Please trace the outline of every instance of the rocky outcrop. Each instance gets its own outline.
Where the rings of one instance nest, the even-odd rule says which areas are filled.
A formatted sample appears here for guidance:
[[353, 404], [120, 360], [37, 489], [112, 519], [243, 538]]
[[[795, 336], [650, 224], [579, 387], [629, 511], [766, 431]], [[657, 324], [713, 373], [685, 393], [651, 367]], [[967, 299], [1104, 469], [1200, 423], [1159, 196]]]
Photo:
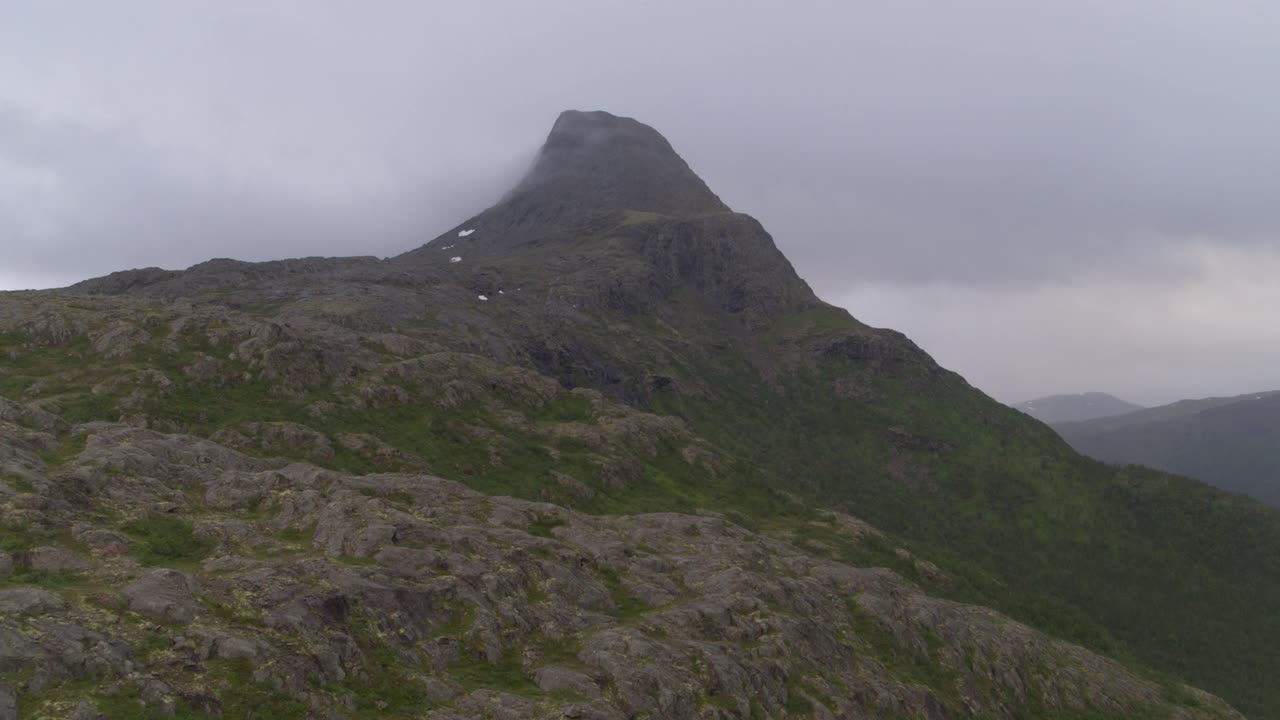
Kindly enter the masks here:
[[53, 546], [43, 546], [34, 548], [21, 557], [22, 564], [33, 570], [51, 572], [81, 571], [88, 568], [88, 562], [81, 556], [64, 548]]
[[196, 599], [197, 586], [186, 574], [173, 570], [159, 569], [150, 571], [134, 582], [124, 587], [120, 591], [129, 609], [144, 617], [161, 622], [178, 623], [190, 623], [202, 608]]
[[64, 609], [65, 603], [57, 596], [47, 591], [36, 588], [14, 588], [16, 589], [0, 590], [0, 613], [15, 616], [30, 614], [46, 614]]
[[[545, 503], [486, 496], [454, 482], [422, 474], [347, 475], [300, 463], [274, 468], [207, 441], [115, 424], [77, 427], [89, 437], [58, 472], [94, 483], [95, 492], [86, 504], [73, 485], [52, 484], [46, 509], [27, 515], [32, 538], [66, 526], [93, 552], [86, 557], [52, 545], [24, 553], [33, 568], [76, 573], [56, 589], [20, 586], [0, 591], [0, 670], [24, 678], [15, 685], [17, 706], [38, 715], [69, 707], [93, 717], [123, 693], [145, 706], [246, 717], [242, 696], [305, 716], [342, 718], [361, 709], [434, 718], [688, 718], [925, 716], [939, 718], [1073, 717], [1086, 712], [1117, 718], [1144, 711], [1182, 718], [1239, 717], [1213, 696], [1179, 688], [1194, 703], [1175, 702], [1168, 690], [1107, 659], [1048, 637], [988, 610], [932, 598], [891, 570], [851, 566], [803, 552], [781, 538], [755, 534], [718, 517], [661, 513], [597, 518]], [[831, 526], [857, 544], [879, 534], [851, 516], [832, 515]], [[12, 430], [0, 432], [0, 448], [21, 441]]]
[[108, 358], [120, 357], [127, 354], [150, 340], [150, 334], [141, 328], [125, 323], [118, 323], [104, 330], [94, 340], [93, 347], [95, 351]]

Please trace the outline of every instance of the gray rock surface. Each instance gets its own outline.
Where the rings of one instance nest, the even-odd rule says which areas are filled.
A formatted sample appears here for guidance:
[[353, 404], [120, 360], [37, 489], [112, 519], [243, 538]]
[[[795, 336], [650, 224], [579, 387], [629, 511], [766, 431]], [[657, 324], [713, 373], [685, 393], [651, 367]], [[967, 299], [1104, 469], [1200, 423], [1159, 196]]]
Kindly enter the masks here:
[[186, 574], [175, 570], [157, 569], [148, 572], [138, 580], [122, 588], [121, 593], [127, 602], [129, 609], [145, 617], [161, 622], [190, 623], [202, 608], [196, 598], [196, 585]]
[[65, 548], [54, 546], [41, 546], [33, 549], [26, 554], [25, 562], [32, 570], [57, 572], [68, 571], [81, 571], [89, 568], [89, 563], [80, 555]]
[[49, 591], [33, 588], [15, 588], [0, 591], [0, 614], [19, 615], [48, 613], [64, 609], [65, 605], [63, 600]]
[[[94, 551], [87, 557], [56, 546], [38, 546], [25, 554], [35, 568], [76, 568], [85, 583], [64, 598], [38, 587], [0, 589], [0, 671], [28, 678], [17, 687], [18, 701], [52, 710], [68, 680], [97, 678], [85, 705], [59, 712], [92, 717], [105, 693], [129, 686], [154, 708], [202, 707], [200, 698], [232, 691], [229, 672], [264, 689], [260, 702], [293, 702], [314, 717], [346, 717], [354, 705], [433, 718], [667, 718], [792, 717], [800, 706], [815, 718], [902, 716], [1017, 718], [1033, 703], [1051, 716], [1091, 710], [1115, 716], [1157, 707], [1169, 717], [1239, 717], [1218, 700], [1197, 690], [1197, 707], [1167, 705], [1164, 688], [1084, 649], [1052, 639], [990, 611], [932, 598], [891, 570], [854, 567], [807, 554], [780, 538], [755, 534], [718, 517], [659, 513], [617, 517], [589, 516], [549, 504], [485, 495], [439, 477], [409, 473], [349, 475], [298, 463], [274, 467], [209, 441], [102, 422], [81, 428], [85, 447], [61, 473], [94, 488], [94, 510], [80, 503], [76, 484], [54, 483], [44, 511], [30, 511], [29, 522], [64, 528]], [[206, 560], [188, 569], [141, 567], [133, 553], [142, 545], [118, 529], [160, 502], [212, 543]], [[854, 518], [835, 515], [830, 523], [860, 542], [877, 531]], [[916, 665], [941, 668], [935, 675], [917, 676], [902, 670]], [[13, 430], [0, 430], [0, 445], [18, 442]], [[126, 552], [101, 552], [122, 543]]]
[[17, 694], [13, 686], [5, 683], [0, 683], [0, 720], [17, 720]]

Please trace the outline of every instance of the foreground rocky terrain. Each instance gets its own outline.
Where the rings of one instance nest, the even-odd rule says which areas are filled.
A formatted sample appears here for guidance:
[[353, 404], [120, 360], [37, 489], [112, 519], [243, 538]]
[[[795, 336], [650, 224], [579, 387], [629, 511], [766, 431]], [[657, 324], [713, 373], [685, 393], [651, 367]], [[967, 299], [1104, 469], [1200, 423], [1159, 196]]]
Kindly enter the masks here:
[[22, 717], [605, 717], [646, 718], [919, 717], [1233, 717], [1234, 712], [1201, 686], [1255, 718], [1279, 717], [1280, 511], [1180, 478], [1083, 459], [1044, 425], [985, 397], [897, 332], [871, 328], [816, 298], [756, 220], [726, 208], [652, 127], [603, 113], [562, 114], [529, 177], [496, 205], [400, 258], [312, 258], [255, 264], [216, 259], [183, 271], [132, 269], [61, 290], [0, 294], [0, 550], [6, 552], [0, 674]]
[[[428, 474], [347, 475], [303, 463], [258, 459], [204, 439], [115, 423], [68, 424], [50, 413], [5, 400], [0, 406], [2, 533], [0, 608], [0, 708], [17, 706], [22, 717], [429, 717], [433, 718], [1060, 717], [1237, 717], [1224, 703], [1200, 691], [1139, 676], [1115, 662], [1053, 639], [989, 610], [932, 598], [892, 570], [848, 566], [801, 551], [783, 537], [752, 533], [720, 517], [665, 513], [594, 517], [549, 504], [486, 495]], [[809, 520], [860, 544], [883, 536], [847, 514], [828, 513]]]

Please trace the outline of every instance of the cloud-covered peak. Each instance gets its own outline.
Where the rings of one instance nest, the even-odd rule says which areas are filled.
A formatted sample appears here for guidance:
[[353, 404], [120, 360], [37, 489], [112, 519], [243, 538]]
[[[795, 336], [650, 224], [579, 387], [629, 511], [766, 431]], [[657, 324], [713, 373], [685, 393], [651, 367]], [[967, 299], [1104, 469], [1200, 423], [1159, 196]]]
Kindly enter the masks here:
[[657, 130], [637, 120], [601, 111], [586, 112], [570, 110], [559, 115], [539, 153], [535, 164], [513, 193], [511, 199], [518, 204], [540, 204], [543, 214], [553, 216], [590, 210], [627, 209], [679, 216], [728, 211], [728, 207], [713, 193]]

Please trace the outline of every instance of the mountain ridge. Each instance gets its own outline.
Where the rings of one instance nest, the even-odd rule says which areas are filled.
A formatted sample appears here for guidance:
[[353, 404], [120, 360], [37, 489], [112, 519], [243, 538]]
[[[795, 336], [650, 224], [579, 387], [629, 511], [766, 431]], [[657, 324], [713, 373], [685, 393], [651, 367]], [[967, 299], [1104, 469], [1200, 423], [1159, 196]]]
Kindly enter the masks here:
[[1106, 462], [1138, 464], [1195, 478], [1228, 491], [1244, 493], [1274, 506], [1280, 506], [1280, 433], [1280, 391], [1269, 391], [1236, 396], [1185, 400], [1123, 415], [1082, 422], [1053, 424], [1054, 429], [1081, 453]]
[[[0, 295], [0, 387], [7, 443], [22, 460], [11, 487], [14, 557], [30, 566], [53, 547], [93, 559], [67, 589], [74, 614], [89, 606], [85, 578], [106, 584], [108, 608], [145, 575], [155, 532], [182, 533], [142, 511], [162, 507], [218, 553], [147, 582], [196, 583], [197, 618], [241, 638], [286, 576], [311, 568], [345, 587], [264, 636], [284, 666], [322, 666], [326, 688], [301, 699], [295, 675], [264, 667], [253, 678], [321, 708], [366, 707], [346, 676], [387, 689], [409, 687], [435, 718], [459, 717], [489, 699], [557, 718], [566, 706], [534, 680], [549, 667], [577, 685], [577, 712], [750, 717], [758, 711], [736, 691], [717, 699], [720, 674], [782, 678], [760, 711], [768, 717], [920, 712], [936, 717], [1232, 717], [1231, 710], [1182, 682], [1207, 686], [1257, 717], [1274, 716], [1280, 702], [1270, 687], [1280, 630], [1265, 610], [1280, 593], [1280, 513], [1176, 477], [1110, 467], [1079, 457], [1046, 427], [978, 392], [898, 332], [872, 328], [816, 298], [757, 221], [696, 198], [687, 217], [611, 205], [631, 191], [609, 182], [598, 206], [589, 182], [573, 201], [543, 208], [511, 196], [431, 242], [398, 258], [318, 258], [257, 264], [215, 261], [180, 272], [141, 270], [88, 281], [65, 291]], [[514, 537], [557, 537], [587, 522], [557, 509], [595, 515], [702, 514], [843, 567], [880, 567], [928, 595], [994, 610], [1121, 662], [1116, 686], [1054, 686], [1027, 659], [1005, 660], [1012, 675], [992, 676], [962, 622], [914, 626], [891, 623], [892, 601], [869, 623], [849, 625], [842, 657], [865, 653], [892, 676], [881, 689], [849, 690], [855, 676], [821, 662], [772, 664], [766, 654], [669, 656], [698, 670], [697, 694], [663, 707], [658, 680], [623, 677], [616, 655], [576, 652], [550, 666], [537, 610], [555, 577], [568, 577], [612, 619], [598, 621], [655, 642], [646, 619], [672, 613], [712, 618], [710, 636], [661, 621], [687, 649], [768, 637], [800, 643], [773, 615], [758, 637], [732, 630], [773, 601], [746, 590], [776, 581], [784, 590], [802, 579], [779, 569], [742, 583], [705, 569], [687, 577], [688, 591], [653, 584], [652, 571], [688, 565], [688, 555], [623, 538], [542, 548], [558, 560], [497, 552]], [[483, 515], [522, 534], [449, 539], [485, 559], [478, 568], [443, 547], [417, 547], [433, 503], [411, 485], [441, 477], [535, 505], [485, 505]], [[533, 580], [492, 598], [470, 622], [419, 593], [440, 568], [478, 582], [512, 563]], [[387, 596], [413, 622], [389, 628], [349, 609]], [[176, 447], [198, 447], [217, 472], [165, 475]], [[332, 630], [331, 656], [286, 652], [313, 624]], [[73, 520], [119, 540], [111, 560], [80, 537], [56, 534]], [[146, 672], [189, 693], [179, 655], [165, 650]], [[700, 582], [740, 598], [706, 606]], [[572, 575], [577, 553], [590, 558], [595, 579]], [[456, 514], [481, 501], [444, 499], [439, 512]], [[576, 627], [573, 643], [600, 640], [594, 628]], [[680, 519], [679, 526], [720, 537], [723, 530]], [[314, 509], [322, 499], [351, 512], [331, 516]], [[395, 558], [412, 555], [426, 562], [419, 573]], [[991, 634], [1022, 637], [1001, 618]], [[593, 700], [581, 676], [608, 691]], [[196, 642], [178, 630], [173, 646]]]
[[1076, 394], [1061, 394], [1042, 397], [1018, 403], [1011, 406], [1016, 409], [1049, 424], [1089, 420], [1120, 415], [1141, 410], [1142, 406], [1128, 402], [1107, 393], [1095, 392]]

